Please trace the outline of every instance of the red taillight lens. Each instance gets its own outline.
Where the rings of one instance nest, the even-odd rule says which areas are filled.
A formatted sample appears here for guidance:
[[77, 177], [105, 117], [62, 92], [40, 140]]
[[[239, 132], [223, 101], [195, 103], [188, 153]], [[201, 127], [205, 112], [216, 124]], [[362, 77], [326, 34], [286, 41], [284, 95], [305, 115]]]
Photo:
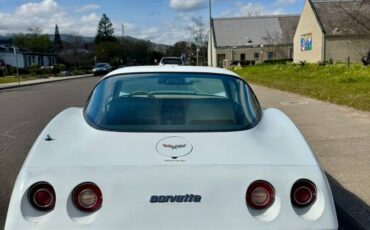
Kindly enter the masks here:
[[298, 180], [293, 186], [291, 192], [291, 199], [292, 203], [295, 207], [302, 208], [306, 207], [314, 203], [316, 199], [317, 192], [316, 187], [314, 183], [308, 180], [304, 179], [300, 180]]
[[103, 199], [101, 191], [98, 186], [93, 183], [89, 182], [87, 182], [79, 185], [73, 190], [72, 195], [72, 199], [75, 206], [80, 210], [86, 212], [94, 212], [100, 209], [102, 205]]
[[38, 182], [30, 187], [28, 195], [31, 205], [38, 210], [43, 211], [49, 211], [53, 210], [55, 206], [55, 202], [56, 198], [54, 189], [53, 188], [49, 183], [45, 182]]
[[249, 187], [247, 191], [246, 198], [247, 204], [250, 208], [257, 209], [264, 209], [269, 207], [273, 204], [275, 197], [275, 191], [272, 185], [269, 183], [265, 181], [254, 181]]

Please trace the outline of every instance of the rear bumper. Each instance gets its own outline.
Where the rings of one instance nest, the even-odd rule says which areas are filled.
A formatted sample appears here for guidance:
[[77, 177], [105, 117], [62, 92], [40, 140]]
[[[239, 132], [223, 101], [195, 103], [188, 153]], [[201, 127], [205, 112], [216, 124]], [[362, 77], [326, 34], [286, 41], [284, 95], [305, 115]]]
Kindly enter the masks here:
[[[197, 230], [210, 229], [214, 230], [247, 229], [253, 225], [253, 229], [267, 230], [278, 229], [284, 230], [311, 229], [323, 230], [338, 229], [336, 215], [330, 191], [325, 177], [317, 166], [183, 166], [133, 166], [77, 167], [24, 168], [18, 178], [12, 195], [5, 230], [22, 229], [151, 229], [157, 230], [176, 229], [184, 230], [188, 229]], [[71, 192], [79, 183], [89, 181], [96, 183], [103, 192], [103, 207], [98, 211], [91, 214], [79, 212], [73, 205], [71, 199]], [[260, 179], [268, 180], [276, 189], [276, 198], [274, 203], [267, 211], [259, 212], [249, 209], [245, 203], [245, 194], [250, 183]], [[306, 178], [314, 181], [318, 188], [318, 200], [309, 210], [299, 212], [292, 207], [290, 200], [290, 188], [295, 181], [302, 178]], [[28, 188], [34, 183], [40, 181], [47, 181], [54, 187], [56, 194], [56, 207], [51, 213], [42, 213], [35, 210], [30, 206], [27, 196]], [[155, 203], [149, 202], [152, 196], [185, 195], [187, 194], [202, 195], [202, 202], [175, 202]]]

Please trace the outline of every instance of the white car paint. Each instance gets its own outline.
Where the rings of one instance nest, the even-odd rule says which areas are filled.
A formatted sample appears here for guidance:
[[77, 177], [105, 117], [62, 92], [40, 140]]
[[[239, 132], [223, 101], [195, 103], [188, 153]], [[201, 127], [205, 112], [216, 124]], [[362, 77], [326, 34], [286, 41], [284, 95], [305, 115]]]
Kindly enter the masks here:
[[[204, 133], [128, 133], [97, 130], [88, 125], [84, 119], [82, 108], [69, 108], [53, 119], [42, 132], [32, 148], [18, 176], [11, 199], [5, 229], [147, 229], [272, 229], [338, 229], [334, 204], [329, 185], [309, 145], [296, 127], [285, 114], [275, 109], [268, 109], [263, 112], [262, 120], [255, 128], [244, 131]], [[87, 181], [94, 182], [99, 186], [103, 194], [103, 207], [93, 214], [82, 213], [75, 208], [71, 201], [71, 192], [76, 185]], [[247, 207], [245, 200], [246, 190], [253, 181], [262, 179], [270, 182], [276, 190], [276, 198], [274, 204], [263, 212], [253, 210]], [[54, 210], [46, 214], [35, 210], [27, 200], [27, 192], [30, 186], [39, 181], [47, 181], [54, 187], [56, 194], [56, 205]], [[316, 184], [318, 190], [317, 201], [310, 207], [299, 211], [293, 207], [290, 200], [290, 191], [294, 183], [301, 178], [309, 179]], [[110, 73], [107, 77], [119, 74], [150, 72], [188, 72], [225, 74], [237, 76], [228, 70], [202, 67], [164, 66], [123, 68]], [[175, 160], [157, 149], [157, 143], [170, 137], [184, 138], [193, 148]], [[202, 195], [201, 203], [151, 203], [150, 198], [154, 195], [187, 195]], [[49, 134], [55, 141], [44, 141]]]

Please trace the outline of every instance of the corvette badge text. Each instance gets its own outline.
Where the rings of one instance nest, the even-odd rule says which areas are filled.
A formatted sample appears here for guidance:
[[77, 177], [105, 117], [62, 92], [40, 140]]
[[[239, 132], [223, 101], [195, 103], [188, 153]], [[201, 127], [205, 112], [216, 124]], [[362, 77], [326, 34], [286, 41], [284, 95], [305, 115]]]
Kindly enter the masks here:
[[190, 203], [194, 202], [195, 203], [200, 203], [202, 198], [200, 195], [186, 194], [188, 195], [174, 195], [176, 196], [170, 195], [164, 195], [154, 196], [156, 195], [151, 196], [150, 201], [150, 203]]
[[163, 147], [173, 149], [171, 150], [176, 150], [180, 148], [185, 148], [186, 146], [186, 144], [180, 145], [175, 145], [167, 144], [163, 144]]

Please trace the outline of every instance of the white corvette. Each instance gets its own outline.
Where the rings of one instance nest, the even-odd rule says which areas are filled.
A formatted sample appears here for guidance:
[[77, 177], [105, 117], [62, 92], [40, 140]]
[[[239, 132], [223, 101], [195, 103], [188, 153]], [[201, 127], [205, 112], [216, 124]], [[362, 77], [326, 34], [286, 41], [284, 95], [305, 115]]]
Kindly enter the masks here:
[[171, 66], [153, 66], [118, 69], [102, 79], [93, 91], [84, 109], [80, 108], [67, 109], [52, 120], [39, 136], [29, 154], [17, 179], [10, 202], [5, 229], [155, 229], [159, 230], [174, 229], [208, 229], [212, 230], [261, 229], [337, 229], [338, 225], [331, 192], [327, 180], [306, 140], [288, 117], [275, 108], [262, 111], [253, 92], [246, 82], [233, 73], [222, 69], [199, 67]]

